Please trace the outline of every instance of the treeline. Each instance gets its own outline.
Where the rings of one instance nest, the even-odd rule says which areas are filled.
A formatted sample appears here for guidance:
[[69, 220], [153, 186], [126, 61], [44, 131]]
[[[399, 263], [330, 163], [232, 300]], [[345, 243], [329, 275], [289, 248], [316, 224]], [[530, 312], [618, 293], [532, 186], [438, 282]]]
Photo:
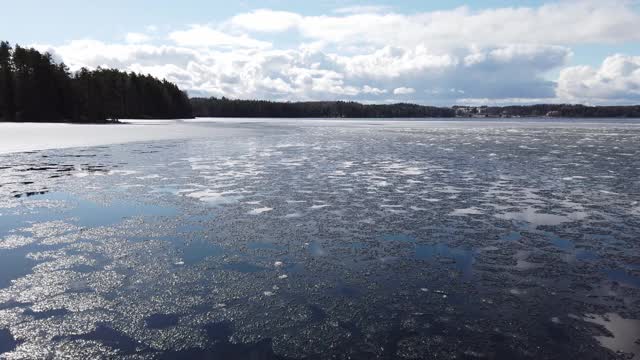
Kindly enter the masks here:
[[151, 76], [106, 69], [89, 70], [83, 69], [73, 75], [63, 63], [57, 64], [48, 53], [43, 54], [34, 49], [23, 48], [17, 45], [13, 49], [8, 42], [0, 42], [0, 121], [39, 122], [102, 122], [124, 118], [153, 119], [188, 118], [192, 117], [191, 106], [187, 95], [175, 85], [165, 80], [161, 81]]
[[473, 115], [474, 116], [480, 115], [490, 117], [553, 117], [576, 118], [640, 118], [640, 106], [592, 106], [568, 104], [539, 104], [537, 105], [507, 106], [484, 106], [476, 107], [454, 106], [457, 116]]
[[384, 105], [366, 105], [354, 102], [334, 101], [300, 102], [277, 102], [257, 100], [233, 100], [225, 98], [192, 98], [191, 102], [194, 116], [199, 117], [256, 117], [279, 118], [397, 118], [424, 117], [455, 117], [455, 111], [450, 108], [442, 108], [403, 103]]
[[560, 116], [567, 117], [603, 118], [620, 117], [636, 118], [640, 117], [640, 106], [596, 106], [592, 107], [580, 105], [566, 105], [557, 110]]
[[383, 105], [366, 105], [354, 102], [332, 101], [304, 102], [278, 102], [255, 100], [235, 100], [211, 97], [213, 98], [192, 98], [191, 101], [194, 117], [253, 117], [282, 118], [407, 118], [493, 117], [550, 117], [583, 118], [614, 118], [618, 117], [640, 118], [640, 106], [593, 106], [562, 104], [548, 104], [513, 106], [455, 106], [451, 108], [425, 106], [404, 103]]

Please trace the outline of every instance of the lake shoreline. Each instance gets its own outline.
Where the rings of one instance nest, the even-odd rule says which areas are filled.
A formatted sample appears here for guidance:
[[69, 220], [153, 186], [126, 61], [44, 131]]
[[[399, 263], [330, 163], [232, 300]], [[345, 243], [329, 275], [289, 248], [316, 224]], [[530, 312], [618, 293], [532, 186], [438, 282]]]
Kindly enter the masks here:
[[156, 124], [159, 122], [179, 122], [183, 121], [196, 122], [209, 119], [232, 120], [254, 120], [305, 121], [316, 120], [339, 121], [355, 121], [359, 120], [368, 121], [400, 121], [423, 122], [479, 122], [483, 121], [494, 122], [498, 121], [503, 122], [520, 122], [525, 123], [533, 120], [550, 122], [581, 121], [587, 123], [598, 123], [605, 119], [607, 124], [613, 121], [632, 121], [636, 120], [640, 121], [640, 117], [559, 117], [537, 116], [509, 117], [490, 116], [486, 117], [464, 117], [460, 116], [452, 117], [271, 117], [265, 116], [243, 117], [227, 116], [225, 117], [204, 117], [182, 118], [160, 119], [121, 119], [110, 121], [83, 122], [65, 121], [6, 121], [0, 120], [0, 125], [5, 124], [53, 124], [76, 125], [131, 125], [134, 121], [136, 125], [142, 125], [147, 122], [150, 124]]

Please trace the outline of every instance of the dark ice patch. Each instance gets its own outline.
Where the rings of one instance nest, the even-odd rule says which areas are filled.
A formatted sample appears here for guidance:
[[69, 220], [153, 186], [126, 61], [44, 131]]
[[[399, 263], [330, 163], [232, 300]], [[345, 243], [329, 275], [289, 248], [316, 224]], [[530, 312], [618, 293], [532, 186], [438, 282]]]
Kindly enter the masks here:
[[242, 273], [254, 273], [262, 271], [266, 270], [265, 269], [259, 266], [255, 265], [245, 262], [236, 262], [238, 263], [233, 263], [225, 264], [223, 267], [224, 269]]
[[44, 319], [59, 316], [64, 316], [68, 314], [70, 312], [66, 309], [55, 309], [40, 311], [34, 311], [31, 309], [25, 309], [27, 310], [23, 311], [23, 315], [32, 317], [35, 319]]
[[19, 342], [15, 340], [15, 339], [9, 330], [5, 329], [0, 329], [0, 354], [6, 353], [12, 351], [16, 348], [19, 343]]
[[145, 319], [145, 322], [148, 328], [155, 329], [162, 329], [172, 327], [177, 325], [181, 316], [174, 314], [152, 314]]

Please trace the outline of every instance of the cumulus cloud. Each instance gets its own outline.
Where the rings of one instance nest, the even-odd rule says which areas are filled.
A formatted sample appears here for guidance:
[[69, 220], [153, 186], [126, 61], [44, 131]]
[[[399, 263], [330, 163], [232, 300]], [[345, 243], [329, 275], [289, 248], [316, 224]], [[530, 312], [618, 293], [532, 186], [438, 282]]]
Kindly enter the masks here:
[[401, 87], [394, 89], [393, 92], [395, 95], [404, 95], [413, 94], [415, 93], [415, 89], [414, 88], [404, 87]]
[[77, 70], [82, 67], [94, 68], [100, 66], [124, 69], [133, 64], [138, 64], [144, 66], [150, 66], [170, 64], [180, 67], [184, 67], [192, 61], [197, 61], [200, 55], [197, 51], [187, 48], [172, 46], [157, 46], [145, 44], [109, 44], [94, 40], [75, 40], [66, 44], [58, 46], [34, 45], [38, 49], [49, 52], [66, 62], [72, 70]]
[[559, 77], [557, 90], [558, 97], [576, 101], [607, 102], [640, 102], [640, 56], [628, 56], [617, 54], [606, 58], [599, 68], [594, 68], [590, 66], [574, 66], [562, 70]]
[[566, 1], [544, 5], [536, 8], [522, 7], [475, 10], [463, 6], [452, 10], [405, 15], [391, 12], [344, 12], [346, 16], [304, 16], [290, 12], [259, 10], [237, 16], [231, 21], [236, 28], [255, 32], [296, 30], [304, 37], [329, 43], [369, 43], [377, 45], [414, 46], [421, 44], [431, 47], [449, 48], [473, 43], [481, 46], [513, 43], [544, 44], [609, 43], [640, 40], [640, 33], [634, 30], [640, 19], [629, 1], [607, 2], [584, 0], [580, 1]]
[[239, 48], [254, 48], [263, 49], [271, 47], [271, 43], [257, 40], [245, 35], [234, 36], [212, 28], [207, 26], [195, 25], [186, 30], [176, 31], [169, 34], [169, 38], [179, 45], [190, 47], [216, 47]]
[[[516, 47], [511, 46], [482, 50], [470, 50], [459, 55], [443, 54], [432, 54], [423, 48], [405, 49], [388, 47], [368, 54], [353, 56], [336, 55], [319, 50], [298, 49], [284, 50], [260, 50], [239, 48], [234, 50], [222, 50], [215, 48], [194, 48], [176, 45], [170, 46], [108, 44], [97, 41], [81, 40], [53, 48], [55, 54], [66, 61], [72, 68], [105, 66], [146, 73], [169, 79], [195, 94], [220, 96], [294, 100], [344, 99], [366, 101], [386, 101], [390, 95], [402, 97], [411, 94], [419, 94], [417, 101], [440, 103], [449, 103], [462, 95], [476, 97], [553, 97], [555, 84], [541, 78], [538, 74], [563, 64], [569, 53], [568, 49], [554, 46]], [[471, 62], [464, 60], [470, 57], [475, 59]], [[537, 58], [545, 59], [538, 63]]]
[[301, 15], [294, 13], [282, 11], [276, 11], [265, 9], [260, 9], [249, 13], [240, 14], [232, 17], [229, 23], [232, 26], [248, 30], [260, 32], [281, 32], [299, 26], [304, 19]]
[[149, 35], [142, 33], [131, 32], [126, 34], [125, 38], [125, 42], [131, 44], [136, 44], [149, 42], [152, 39]]
[[[218, 24], [194, 25], [163, 34], [156, 28], [152, 39], [144, 33], [129, 33], [123, 43], [109, 43], [93, 40], [75, 40], [59, 46], [40, 46], [66, 62], [72, 68], [105, 66], [146, 73], [173, 81], [193, 95], [282, 100], [322, 100], [337, 99], [376, 102], [396, 101], [409, 98], [413, 101], [438, 105], [458, 103], [532, 102], [585, 101], [592, 98], [604, 101], [635, 101], [639, 99], [638, 57], [616, 55], [607, 59], [599, 69], [576, 66], [565, 68], [572, 56], [571, 44], [592, 42], [632, 41], [640, 38], [640, 34], [630, 24], [640, 19], [628, 1], [602, 5], [591, 1], [567, 1], [533, 8], [515, 8], [472, 10], [464, 7], [451, 10], [407, 15], [395, 13], [385, 8], [339, 9], [330, 16], [307, 16], [296, 13], [263, 9], [236, 15]], [[293, 33], [287, 43], [279, 43], [285, 32]], [[561, 70], [557, 81], [549, 79], [549, 73]]]
[[362, 93], [367, 94], [379, 95], [386, 94], [388, 91], [385, 89], [381, 89], [374, 87], [370, 87], [372, 86], [365, 85], [362, 89]]

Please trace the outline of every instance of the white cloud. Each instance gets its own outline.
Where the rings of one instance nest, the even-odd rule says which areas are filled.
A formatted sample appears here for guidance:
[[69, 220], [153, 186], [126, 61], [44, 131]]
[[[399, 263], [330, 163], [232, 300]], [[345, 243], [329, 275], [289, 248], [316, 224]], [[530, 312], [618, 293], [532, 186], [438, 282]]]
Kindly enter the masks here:
[[591, 0], [565, 1], [543, 5], [537, 8], [521, 7], [489, 9], [475, 11], [465, 7], [449, 10], [407, 15], [394, 13], [354, 12], [345, 11], [343, 16], [303, 16], [295, 13], [269, 10], [264, 9], [237, 16], [231, 22], [236, 28], [257, 32], [270, 32], [295, 30], [308, 39], [340, 44], [353, 43], [361, 44], [368, 43], [384, 46], [389, 45], [411, 47], [422, 44], [431, 48], [455, 48], [472, 44], [482, 46], [514, 43], [539, 44], [617, 43], [623, 41], [640, 40], [640, 33], [635, 30], [640, 18], [629, 1], [604, 2]]
[[413, 94], [415, 93], [415, 89], [414, 88], [404, 87], [401, 87], [394, 89], [393, 93], [396, 95], [404, 95]]
[[388, 91], [385, 89], [381, 89], [374, 87], [370, 87], [372, 86], [365, 85], [362, 90], [362, 93], [367, 94], [379, 95], [386, 94]]
[[[452, 103], [457, 97], [554, 97], [554, 84], [540, 78], [540, 74], [563, 64], [570, 51], [566, 48], [554, 46], [515, 47], [511, 46], [482, 50], [476, 49], [456, 54], [444, 54], [430, 53], [426, 48], [405, 49], [388, 47], [366, 54], [349, 56], [308, 49], [277, 50], [273, 49], [220, 49], [216, 47], [159, 46], [140, 44], [110, 44], [89, 40], [77, 40], [64, 45], [49, 49], [72, 68], [105, 66], [146, 73], [169, 79], [195, 94], [248, 98], [259, 98], [285, 100], [313, 100], [342, 99], [366, 101], [385, 101], [389, 93], [402, 97], [413, 93], [420, 94], [416, 100], [428, 103]], [[475, 58], [473, 62], [465, 61], [470, 57]]]
[[423, 46], [419, 46], [413, 49], [409, 49], [387, 46], [383, 48], [367, 54], [352, 56], [335, 56], [335, 61], [343, 66], [348, 73], [354, 76], [378, 78], [392, 78], [406, 75], [429, 72], [435, 72], [457, 66], [458, 60], [456, 57], [447, 53], [433, 53]]
[[94, 68], [100, 66], [124, 69], [133, 64], [138, 64], [142, 66], [152, 66], [170, 64], [180, 67], [185, 67], [190, 61], [199, 61], [199, 53], [192, 49], [170, 46], [159, 46], [144, 44], [109, 44], [93, 40], [74, 40], [64, 45], [55, 47], [42, 45], [34, 45], [38, 49], [50, 52], [67, 63], [72, 70], [76, 70], [82, 67]]
[[197, 25], [193, 25], [188, 30], [176, 31], [170, 33], [169, 38], [177, 44], [181, 46], [192, 47], [214, 47], [237, 48], [250, 48], [263, 49], [271, 47], [271, 43], [257, 40], [245, 35], [234, 36], [212, 28], [207, 26]]
[[588, 100], [594, 102], [615, 102], [636, 103], [640, 101], [640, 56], [628, 56], [617, 54], [606, 58], [599, 68], [594, 68], [590, 66], [574, 66], [562, 70], [559, 77], [557, 92], [560, 98], [576, 101], [583, 101]]
[[278, 32], [285, 31], [300, 25], [304, 18], [300, 15], [295, 13], [282, 11], [276, 11], [265, 9], [262, 9], [238, 15], [232, 17], [229, 23], [233, 26], [248, 30], [263, 32]]
[[148, 34], [131, 32], [126, 34], [125, 39], [126, 43], [131, 44], [148, 43], [151, 39], [151, 38]]
[[[76, 40], [60, 46], [40, 46], [66, 62], [72, 68], [105, 66], [146, 73], [173, 81], [194, 95], [281, 100], [322, 100], [337, 99], [367, 102], [382, 102], [406, 99], [411, 95], [411, 101], [440, 105], [464, 103], [591, 101], [615, 102], [640, 100], [639, 59], [635, 57], [618, 55], [608, 58], [600, 68], [574, 66], [564, 69], [573, 54], [570, 45], [589, 42], [602, 43], [640, 39], [640, 35], [629, 23], [638, 20], [638, 15], [626, 1], [603, 5], [589, 1], [566, 1], [533, 8], [510, 8], [475, 11], [464, 7], [446, 11], [407, 15], [394, 13], [384, 9], [340, 9], [330, 16], [306, 16], [292, 12], [259, 10], [235, 16], [219, 24], [195, 25], [163, 34], [158, 29], [153, 35], [153, 46], [147, 34], [129, 33], [124, 43], [108, 43], [92, 40]], [[561, 73], [557, 81], [549, 80], [550, 73]], [[158, 45], [164, 37], [166, 44]]]
[[460, 98], [456, 99], [455, 103], [459, 105], [474, 106], [481, 106], [485, 105], [490, 106], [521, 105], [545, 104], [560, 103], [565, 103], [566, 101], [562, 99], [556, 98]]

